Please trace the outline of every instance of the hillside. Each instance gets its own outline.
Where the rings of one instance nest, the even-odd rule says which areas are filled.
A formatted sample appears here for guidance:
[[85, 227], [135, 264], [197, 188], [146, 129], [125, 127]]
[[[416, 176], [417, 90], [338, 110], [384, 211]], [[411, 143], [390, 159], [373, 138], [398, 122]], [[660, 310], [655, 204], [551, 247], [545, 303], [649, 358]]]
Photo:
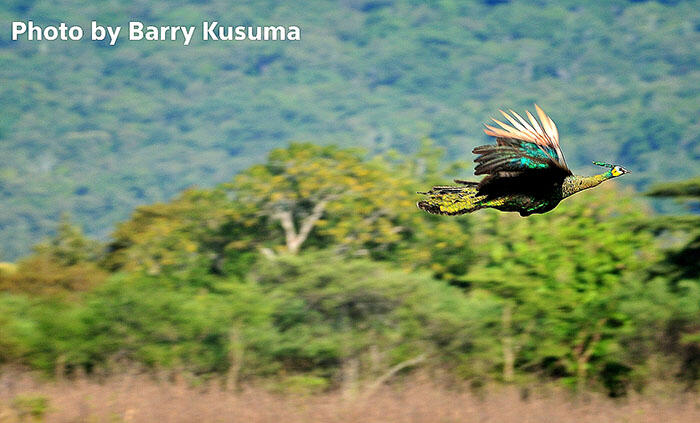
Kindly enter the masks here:
[[[426, 136], [447, 149], [448, 160], [471, 162], [470, 148], [486, 140], [480, 128], [501, 107], [521, 111], [537, 102], [558, 122], [569, 164], [579, 172], [591, 173], [590, 160], [601, 160], [623, 164], [634, 172], [625, 180], [636, 187], [697, 175], [700, 162], [700, 6], [699, 1], [633, 2], [612, 5], [575, 2], [439, 1], [429, 6], [410, 0], [376, 0], [312, 1], [304, 3], [261, 1], [232, 5], [225, 1], [159, 2], [94, 1], [87, 6], [80, 2], [12, 1], [0, 5], [0, 106], [0, 260], [14, 260], [55, 227], [61, 213], [68, 213], [93, 236], [104, 237], [138, 205], [168, 199], [190, 185], [211, 186], [262, 160], [269, 150], [296, 140], [365, 148], [371, 153], [393, 150], [412, 153]], [[30, 19], [39, 24], [67, 23], [88, 28], [92, 19], [107, 25], [125, 25], [132, 19], [155, 25], [201, 25], [202, 20], [216, 20], [225, 25], [298, 25], [303, 29], [300, 42], [191, 42], [141, 42], [122, 40], [114, 46], [98, 42], [11, 42], [9, 22]]]

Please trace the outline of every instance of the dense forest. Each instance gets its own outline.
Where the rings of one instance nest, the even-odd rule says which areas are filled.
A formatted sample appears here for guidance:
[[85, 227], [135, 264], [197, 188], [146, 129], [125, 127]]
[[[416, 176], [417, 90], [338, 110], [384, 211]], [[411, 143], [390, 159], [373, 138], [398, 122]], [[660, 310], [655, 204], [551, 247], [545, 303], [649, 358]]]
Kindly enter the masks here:
[[[372, 154], [389, 152], [416, 153], [421, 139], [428, 137], [446, 149], [449, 161], [471, 162], [469, 150], [486, 139], [480, 127], [501, 108], [522, 110], [536, 102], [550, 113], [560, 127], [568, 161], [579, 173], [587, 173], [591, 159], [619, 163], [634, 171], [622, 182], [643, 190], [656, 182], [685, 179], [696, 173], [700, 156], [700, 62], [700, 4], [696, 1], [639, 2], [511, 1], [316, 0], [299, 4], [273, 1], [227, 2], [217, 0], [134, 2], [108, 0], [83, 3], [12, 0], [0, 4], [0, 105], [0, 240], [0, 260], [13, 260], [29, 252], [31, 246], [53, 230], [61, 214], [68, 213], [90, 235], [104, 240], [117, 222], [126, 219], [135, 206], [170, 199], [191, 185], [210, 187], [263, 160], [268, 151], [295, 141], [362, 147]], [[116, 45], [90, 41], [10, 41], [9, 23], [17, 19], [47, 25], [63, 22], [88, 28], [93, 19], [104, 25], [127, 25], [131, 19], [155, 25], [198, 25], [214, 18], [224, 25], [297, 25], [302, 29], [301, 42], [204, 42], [196, 37], [189, 47], [176, 42], [119, 41]]]
[[[661, 385], [694, 390], [700, 375], [700, 271], [697, 260], [700, 219], [695, 215], [656, 216], [634, 190], [610, 182], [565, 201], [550, 213], [524, 218], [487, 209], [458, 219], [426, 214], [415, 208], [415, 188], [446, 179], [460, 166], [444, 166], [440, 150], [426, 141], [417, 154], [372, 156], [350, 149], [299, 142], [271, 152], [265, 162], [249, 167], [229, 181], [208, 189], [188, 189], [171, 201], [138, 207], [111, 235], [105, 245], [87, 237], [65, 217], [55, 235], [36, 245], [32, 254], [0, 270], [0, 360], [59, 376], [78, 373], [113, 375], [134, 367], [152, 371], [173, 371], [204, 379], [221, 379], [228, 387], [261, 380], [272, 380], [278, 389], [304, 392], [368, 390], [418, 366], [443, 382], [467, 381], [475, 387], [497, 382], [518, 384], [553, 383], [580, 391], [594, 389], [615, 397]], [[648, 195], [680, 198], [696, 207], [700, 183], [697, 179], [654, 187]]]
[[[268, 392], [367, 394], [421, 373], [448, 391], [454, 386], [522, 388], [524, 397], [532, 386], [608, 395], [696, 393], [700, 376], [700, 47], [700, 2], [692, 1], [579, 2], [358, 0], [293, 2], [120, 2], [115, 0], [79, 5], [70, 2], [12, 1], [0, 5], [0, 21], [33, 20], [38, 24], [125, 25], [132, 19], [152, 24], [198, 25], [213, 18], [226, 25], [294, 24], [302, 28], [301, 41], [206, 43], [196, 38], [188, 47], [179, 42], [10, 41], [8, 31], [0, 31], [0, 267], [0, 376], [33, 373], [57, 380], [87, 377], [93, 384], [125, 374], [185, 376], [191, 386], [213, 382], [230, 392], [256, 385]], [[557, 121], [568, 163], [577, 174], [594, 174], [593, 159], [620, 164], [633, 173], [567, 199], [549, 213], [527, 217], [487, 210], [459, 217], [429, 215], [416, 208], [417, 192], [473, 174], [471, 148], [490, 141], [480, 129], [501, 108], [523, 110], [537, 102]], [[21, 410], [37, 398], [7, 398]]]

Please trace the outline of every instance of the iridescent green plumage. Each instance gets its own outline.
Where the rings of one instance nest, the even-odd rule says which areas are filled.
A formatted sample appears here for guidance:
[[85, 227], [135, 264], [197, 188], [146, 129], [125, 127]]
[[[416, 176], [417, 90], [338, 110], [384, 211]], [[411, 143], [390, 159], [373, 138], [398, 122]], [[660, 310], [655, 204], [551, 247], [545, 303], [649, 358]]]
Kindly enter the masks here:
[[600, 162], [593, 163], [610, 169], [606, 173], [585, 177], [573, 175], [567, 166], [559, 145], [558, 133], [554, 122], [535, 104], [539, 120], [526, 111], [529, 122], [511, 110], [511, 115], [501, 112], [511, 125], [493, 119], [501, 128], [487, 125], [486, 134], [496, 137], [497, 144], [476, 147], [473, 151], [477, 155], [475, 173], [488, 175], [478, 183], [456, 180], [458, 186], [437, 186], [422, 194], [427, 197], [418, 203], [419, 208], [431, 213], [453, 215], [468, 213], [484, 208], [493, 208], [503, 211], [519, 212], [523, 216], [550, 211], [563, 199], [580, 191], [596, 186], [606, 180], [629, 172], [623, 168]]

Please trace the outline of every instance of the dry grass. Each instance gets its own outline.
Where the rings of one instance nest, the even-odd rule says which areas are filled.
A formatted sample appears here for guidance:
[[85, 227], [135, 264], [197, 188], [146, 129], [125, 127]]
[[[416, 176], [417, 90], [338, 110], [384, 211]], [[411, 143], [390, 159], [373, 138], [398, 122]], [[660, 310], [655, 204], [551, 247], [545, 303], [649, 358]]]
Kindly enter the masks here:
[[343, 423], [348, 422], [561, 422], [665, 422], [700, 422], [700, 398], [692, 395], [666, 399], [637, 397], [615, 402], [603, 397], [574, 398], [561, 391], [540, 389], [527, 400], [522, 400], [515, 390], [498, 389], [483, 395], [477, 395], [467, 390], [447, 389], [419, 379], [397, 387], [385, 388], [367, 398], [348, 399], [335, 392], [310, 396], [284, 396], [256, 388], [247, 388], [237, 392], [227, 392], [215, 384], [193, 388], [183, 381], [158, 382], [146, 376], [128, 375], [110, 378], [99, 383], [89, 379], [55, 382], [42, 382], [24, 373], [9, 374], [5, 372], [0, 378], [0, 423], [21, 421], [16, 398], [47, 398], [48, 410], [45, 416], [33, 421], [64, 422], [260, 422], [280, 423], [313, 422]]

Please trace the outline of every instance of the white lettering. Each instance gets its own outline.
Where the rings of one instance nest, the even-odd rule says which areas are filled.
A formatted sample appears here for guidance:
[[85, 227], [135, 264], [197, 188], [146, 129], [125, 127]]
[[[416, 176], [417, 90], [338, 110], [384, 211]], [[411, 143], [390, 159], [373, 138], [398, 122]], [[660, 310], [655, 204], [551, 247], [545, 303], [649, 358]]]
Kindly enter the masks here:
[[38, 40], [44, 40], [53, 41], [59, 39], [63, 41], [72, 40], [78, 40], [82, 39], [83, 31], [81, 27], [77, 26], [68, 27], [66, 23], [62, 22], [57, 26], [48, 26], [43, 28], [37, 25], [34, 25], [33, 21], [27, 21], [27, 23], [21, 22], [12, 22], [12, 40], [17, 41], [22, 34], [26, 34], [27, 40], [31, 41]]
[[[36, 39], [38, 40], [42, 40], [41, 28], [38, 26], [34, 26], [33, 21], [28, 21], [28, 40], [32, 40]], [[35, 33], [36, 35], [33, 34]]]
[[57, 29], [55, 28], [57, 27], [49, 26], [44, 29], [44, 38], [47, 40], [52, 41], [57, 39], [59, 34]]
[[261, 40], [261, 34], [260, 27], [255, 27], [256, 33], [256, 34], [254, 37], [252, 32], [253, 28], [254, 27], [248, 27], [248, 39], [258, 41], [256, 40]]
[[12, 25], [12, 39], [13, 41], [17, 41], [19, 35], [25, 33], [27, 29], [27, 25], [25, 23], [21, 22], [13, 22]]
[[293, 41], [300, 41], [300, 28], [296, 26], [290, 26], [287, 35], [287, 39]]
[[112, 26], [107, 26], [107, 30], [109, 34], [110, 40], [110, 46], [113, 46], [116, 42], [118, 38], [121, 28], [121, 26], [111, 27]]
[[135, 21], [133, 21], [129, 23], [129, 40], [139, 40], [143, 39], [144, 35], [143, 34], [143, 26], [144, 26], [141, 22]]
[[215, 40], [219, 40], [214, 32], [214, 30], [218, 24], [216, 21], [212, 23], [207, 22], [203, 22], [203, 39], [204, 41], [208, 41], [210, 39]]
[[264, 28], [264, 39], [267, 40], [285, 40], [285, 28], [282, 26], [269, 26]]
[[145, 35], [145, 39], [151, 41], [159, 40], [158, 39], [158, 30], [156, 27], [152, 26], [147, 26], [146, 28]]
[[244, 40], [245, 40], [246, 36], [245, 31], [245, 27], [243, 26], [237, 26], [235, 29], [235, 40], [239, 41]]
[[100, 25], [97, 25], [96, 21], [91, 21], [91, 40], [95, 41], [99, 41], [104, 39], [106, 35], [106, 31], [104, 27]]
[[193, 37], [195, 30], [195, 26], [190, 26], [192, 27], [182, 27], [181, 29], [183, 34], [185, 38], [184, 44], [185, 46], [189, 45]]
[[69, 38], [74, 41], [82, 39], [83, 35], [83, 30], [81, 27], [77, 26], [72, 26], [69, 30]]

